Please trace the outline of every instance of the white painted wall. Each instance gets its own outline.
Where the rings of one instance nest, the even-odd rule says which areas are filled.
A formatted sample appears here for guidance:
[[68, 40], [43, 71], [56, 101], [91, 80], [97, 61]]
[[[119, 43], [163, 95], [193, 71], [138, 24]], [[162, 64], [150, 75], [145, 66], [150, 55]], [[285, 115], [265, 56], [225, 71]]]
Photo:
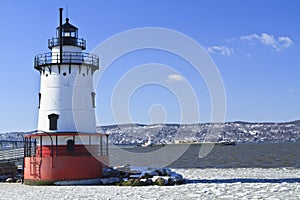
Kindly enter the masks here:
[[[71, 73], [69, 73], [69, 65], [60, 65], [60, 74], [57, 66], [52, 64], [51, 72], [46, 68], [44, 73], [41, 73], [40, 91], [41, 95], [38, 123], [38, 130], [49, 132], [71, 132], [92, 133], [96, 132], [95, 112], [92, 103], [93, 82], [91, 70], [88, 71], [88, 67], [84, 65], [81, 65], [81, 72], [79, 75], [79, 66], [71, 66]], [[53, 114], [59, 114], [58, 125], [58, 131], [49, 131], [49, 122], [48, 115]], [[64, 50], [79, 52], [80, 48], [69, 46], [64, 46]], [[53, 48], [52, 52], [59, 53], [59, 49]]]

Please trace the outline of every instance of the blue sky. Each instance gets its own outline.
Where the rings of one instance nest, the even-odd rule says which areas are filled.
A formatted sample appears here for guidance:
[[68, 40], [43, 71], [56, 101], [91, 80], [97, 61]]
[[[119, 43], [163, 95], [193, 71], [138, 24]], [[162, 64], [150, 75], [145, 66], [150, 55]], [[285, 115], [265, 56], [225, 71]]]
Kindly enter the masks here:
[[[235, 0], [221, 1], [190, 1], [161, 0], [145, 1], [132, 0], [126, 1], [96, 1], [88, 0], [83, 2], [62, 0], [52, 1], [23, 1], [19, 0], [9, 1], [0, 1], [1, 53], [1, 61], [0, 84], [1, 88], [0, 119], [0, 132], [35, 130], [37, 126], [39, 81], [39, 74], [33, 67], [33, 59], [36, 54], [48, 52], [47, 40], [55, 35], [55, 29], [58, 25], [58, 7], [64, 7], [64, 17], [68, 6], [68, 15], [71, 23], [79, 28], [79, 35], [87, 40], [87, 53], [104, 40], [116, 34], [130, 29], [146, 27], [159, 27], [171, 29], [182, 33], [192, 38], [204, 47], [211, 57], [218, 68], [222, 78], [226, 92], [226, 121], [233, 121], [238, 120], [255, 122], [270, 121], [278, 122], [300, 119], [300, 63], [299, 54], [300, 50], [299, 1], [259, 0], [239, 1]], [[111, 124], [115, 122], [111, 110], [112, 91], [122, 76], [135, 67], [149, 63], [159, 63], [169, 66], [181, 75], [165, 77], [179, 84], [183, 79], [189, 82], [193, 89], [198, 100], [200, 111], [200, 122], [206, 122], [210, 120], [211, 114], [210, 96], [202, 78], [196, 75], [189, 63], [175, 55], [157, 50], [146, 50], [129, 53], [117, 60], [108, 68], [96, 89], [97, 95], [97, 105], [96, 114], [100, 124]], [[156, 85], [149, 85], [138, 89], [133, 93], [128, 103], [132, 122], [147, 123], [163, 121], [168, 122], [181, 122], [178, 98], [166, 88]]]

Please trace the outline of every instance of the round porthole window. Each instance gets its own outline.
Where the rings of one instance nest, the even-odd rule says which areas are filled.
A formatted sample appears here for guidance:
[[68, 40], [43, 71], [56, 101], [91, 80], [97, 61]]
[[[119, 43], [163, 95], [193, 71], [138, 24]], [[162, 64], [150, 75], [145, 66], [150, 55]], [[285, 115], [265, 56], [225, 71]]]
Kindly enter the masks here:
[[66, 72], [65, 73], [64, 71], [63, 76], [66, 76]]

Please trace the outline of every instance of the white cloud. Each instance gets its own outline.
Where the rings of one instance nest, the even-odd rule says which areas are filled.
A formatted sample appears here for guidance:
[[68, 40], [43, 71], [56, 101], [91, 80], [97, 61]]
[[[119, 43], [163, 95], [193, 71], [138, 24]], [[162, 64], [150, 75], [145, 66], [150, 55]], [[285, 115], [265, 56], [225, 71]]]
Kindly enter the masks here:
[[253, 34], [242, 36], [239, 38], [243, 41], [248, 41], [249, 46], [250, 45], [254, 45], [255, 42], [258, 41], [262, 44], [273, 48], [277, 51], [281, 51], [293, 45], [293, 44], [292, 40], [288, 37], [284, 36], [280, 36], [277, 38], [276, 38], [272, 35], [265, 33], [261, 33], [260, 35], [256, 34]]
[[293, 45], [293, 43], [291, 39], [287, 37], [279, 37], [278, 40], [281, 45], [283, 48], [287, 48]]
[[233, 49], [226, 46], [210, 46], [212, 47], [208, 47], [207, 49], [209, 53], [214, 54], [219, 54], [225, 56], [229, 56], [233, 54], [234, 52], [234, 50]]
[[175, 81], [180, 82], [185, 80], [184, 77], [183, 77], [178, 74], [172, 74], [168, 75], [166, 82], [167, 80], [167, 82], [171, 82]]

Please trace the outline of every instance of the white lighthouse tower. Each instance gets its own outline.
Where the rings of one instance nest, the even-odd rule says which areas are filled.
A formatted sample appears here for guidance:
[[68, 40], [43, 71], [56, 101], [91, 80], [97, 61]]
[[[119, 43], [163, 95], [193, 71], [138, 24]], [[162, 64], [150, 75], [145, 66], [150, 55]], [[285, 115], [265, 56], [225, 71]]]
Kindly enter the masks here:
[[96, 134], [95, 108], [95, 93], [93, 89], [93, 75], [95, 71], [99, 69], [99, 56], [83, 52], [86, 48], [86, 40], [78, 38], [78, 28], [72, 25], [67, 17], [64, 25], [62, 22], [62, 8], [60, 8], [60, 23], [56, 30], [56, 36], [48, 40], [48, 48], [52, 51], [47, 53], [36, 55], [34, 61], [34, 68], [40, 72], [39, 114], [38, 119], [38, 132], [25, 136], [25, 150], [24, 175], [25, 183], [32, 184], [51, 184], [58, 180], [75, 180], [97, 178], [101, 177], [103, 166], [108, 164], [108, 148], [107, 135], [100, 134]]
[[95, 114], [94, 110], [95, 106], [95, 93], [93, 90], [93, 74], [99, 67], [99, 60], [98, 56], [82, 52], [86, 47], [86, 40], [78, 38], [78, 28], [70, 24], [67, 17], [66, 22], [61, 25], [61, 32], [59, 26], [57, 29], [57, 34], [56, 38], [49, 39], [48, 46], [51, 52], [44, 54], [37, 55], [35, 58], [35, 69], [39, 70], [41, 75], [41, 83], [39, 97], [39, 107], [38, 130], [49, 132], [70, 132], [95, 133], [96, 129]]

